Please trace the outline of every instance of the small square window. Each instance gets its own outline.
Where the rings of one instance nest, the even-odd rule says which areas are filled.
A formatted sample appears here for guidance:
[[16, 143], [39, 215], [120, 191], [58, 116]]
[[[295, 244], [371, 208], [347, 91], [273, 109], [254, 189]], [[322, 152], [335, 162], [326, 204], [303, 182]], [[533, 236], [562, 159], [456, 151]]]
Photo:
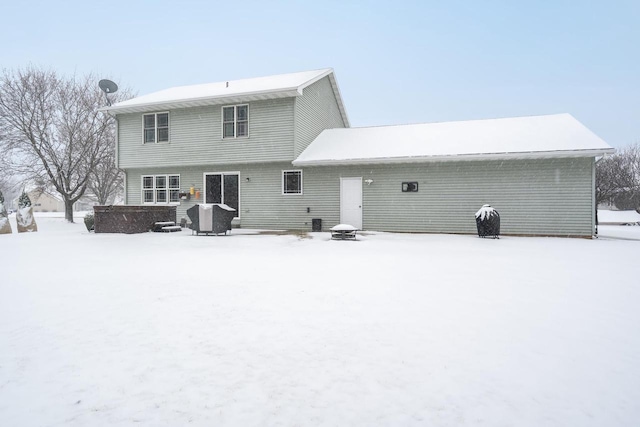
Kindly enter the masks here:
[[283, 194], [302, 194], [302, 171], [283, 171]]

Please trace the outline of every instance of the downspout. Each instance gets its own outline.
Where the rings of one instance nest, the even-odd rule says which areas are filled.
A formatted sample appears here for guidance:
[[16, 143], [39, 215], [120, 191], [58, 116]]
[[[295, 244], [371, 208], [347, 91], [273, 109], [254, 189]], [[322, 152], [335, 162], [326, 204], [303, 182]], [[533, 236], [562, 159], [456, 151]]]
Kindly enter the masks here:
[[592, 230], [595, 230], [595, 237], [598, 238], [598, 218], [597, 213], [596, 190], [596, 165], [597, 161], [594, 159], [592, 162]]
[[[115, 165], [116, 169], [119, 169], [119, 120], [117, 114], [113, 116], [116, 118], [115, 139]], [[122, 171], [124, 175], [123, 184], [123, 199], [124, 205], [128, 205], [127, 184], [127, 175], [126, 171]]]
[[606, 157], [606, 153], [597, 159], [597, 161], [595, 157], [592, 166], [592, 203], [593, 207], [592, 212], [592, 216], [594, 217], [595, 231], [595, 236], [597, 239], [598, 233], [598, 218], [597, 213], [596, 190], [596, 177], [597, 169], [596, 167], [597, 163]]
[[115, 136], [115, 166], [118, 170], [119, 166], [119, 121], [117, 115], [115, 117], [116, 121]]

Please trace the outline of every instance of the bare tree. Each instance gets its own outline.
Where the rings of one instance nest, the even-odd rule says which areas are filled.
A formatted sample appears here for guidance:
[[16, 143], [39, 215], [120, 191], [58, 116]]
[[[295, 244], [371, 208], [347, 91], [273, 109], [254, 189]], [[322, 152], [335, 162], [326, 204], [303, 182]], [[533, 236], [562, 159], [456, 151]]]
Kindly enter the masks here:
[[3, 150], [3, 145], [0, 137], [0, 191], [4, 192], [5, 204], [11, 210], [13, 200], [19, 196], [19, 180], [14, 174], [11, 167], [10, 154], [7, 150]]
[[612, 203], [619, 209], [640, 209], [640, 144], [636, 143], [625, 148], [613, 155], [599, 160], [596, 166], [596, 199], [597, 203]]
[[115, 159], [115, 150], [111, 150], [103, 160], [92, 171], [88, 186], [89, 194], [89, 198], [101, 205], [105, 205], [113, 203], [115, 197], [123, 191], [124, 175], [120, 170], [116, 168]]
[[81, 78], [64, 78], [53, 72], [30, 67], [13, 71], [4, 70], [0, 80], [0, 132], [5, 146], [11, 153], [13, 171], [32, 181], [46, 181], [61, 195], [65, 204], [65, 219], [73, 223], [73, 204], [84, 195], [90, 181], [91, 173], [113, 150], [113, 133], [114, 119], [98, 109], [104, 105], [104, 96], [97, 86], [97, 78], [91, 75]]

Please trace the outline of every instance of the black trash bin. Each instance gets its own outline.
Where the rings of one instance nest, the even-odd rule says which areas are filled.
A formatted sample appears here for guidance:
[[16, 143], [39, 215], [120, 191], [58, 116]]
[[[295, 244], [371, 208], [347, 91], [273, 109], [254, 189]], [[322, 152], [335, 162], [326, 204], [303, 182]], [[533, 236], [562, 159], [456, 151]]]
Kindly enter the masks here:
[[484, 204], [475, 215], [478, 234], [480, 238], [488, 237], [499, 238], [500, 230], [500, 216], [498, 212], [488, 204]]
[[315, 232], [321, 232], [322, 230], [322, 219], [318, 218], [313, 218], [312, 221], [312, 231]]

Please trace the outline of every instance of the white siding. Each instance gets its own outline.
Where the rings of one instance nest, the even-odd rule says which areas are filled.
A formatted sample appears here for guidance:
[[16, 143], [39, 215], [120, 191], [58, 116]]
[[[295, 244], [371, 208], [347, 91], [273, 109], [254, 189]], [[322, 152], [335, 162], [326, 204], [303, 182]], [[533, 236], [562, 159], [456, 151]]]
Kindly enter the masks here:
[[[592, 195], [592, 158], [572, 159], [433, 163], [367, 167], [335, 168], [307, 168], [307, 180], [313, 179], [311, 170], [322, 176], [324, 191], [334, 194], [339, 189], [339, 176], [360, 176], [374, 181], [369, 185], [363, 184], [363, 228], [372, 230], [420, 232], [476, 233], [474, 214], [484, 204], [491, 204], [501, 215], [502, 234], [578, 235], [591, 236], [593, 231]], [[415, 193], [403, 193], [400, 188], [403, 181], [418, 181], [420, 190]]]
[[303, 90], [303, 96], [296, 98], [295, 109], [295, 139], [294, 158], [297, 158], [300, 153], [325, 129], [334, 128], [344, 128], [345, 124], [341, 115], [335, 95], [328, 76], [309, 86]]
[[249, 102], [249, 138], [222, 139], [221, 105], [180, 109], [170, 111], [170, 142], [142, 144], [142, 114], [128, 114], [118, 115], [118, 148], [119, 164], [122, 169], [164, 166], [182, 167], [209, 164], [286, 161], [293, 160], [294, 120], [294, 98]]
[[[140, 174], [180, 173], [182, 186], [185, 191], [193, 184], [202, 189], [202, 172], [241, 171], [241, 226], [251, 228], [311, 230], [311, 218], [321, 218], [325, 230], [339, 222], [340, 177], [361, 177], [374, 180], [370, 185], [363, 184], [363, 228], [370, 230], [408, 232], [476, 233], [474, 213], [484, 204], [491, 204], [501, 214], [502, 234], [591, 236], [593, 231], [593, 215], [592, 158], [571, 159], [458, 162], [396, 165], [392, 166], [325, 167], [303, 168], [304, 195], [282, 195], [282, 170], [291, 169], [290, 162], [253, 165], [222, 165], [193, 168], [161, 168], [129, 171], [127, 178], [129, 197], [127, 203], [136, 204], [140, 201]], [[402, 181], [418, 181], [420, 190], [415, 193], [401, 193]], [[178, 218], [185, 215], [185, 210], [196, 202], [192, 201], [179, 205]]]

